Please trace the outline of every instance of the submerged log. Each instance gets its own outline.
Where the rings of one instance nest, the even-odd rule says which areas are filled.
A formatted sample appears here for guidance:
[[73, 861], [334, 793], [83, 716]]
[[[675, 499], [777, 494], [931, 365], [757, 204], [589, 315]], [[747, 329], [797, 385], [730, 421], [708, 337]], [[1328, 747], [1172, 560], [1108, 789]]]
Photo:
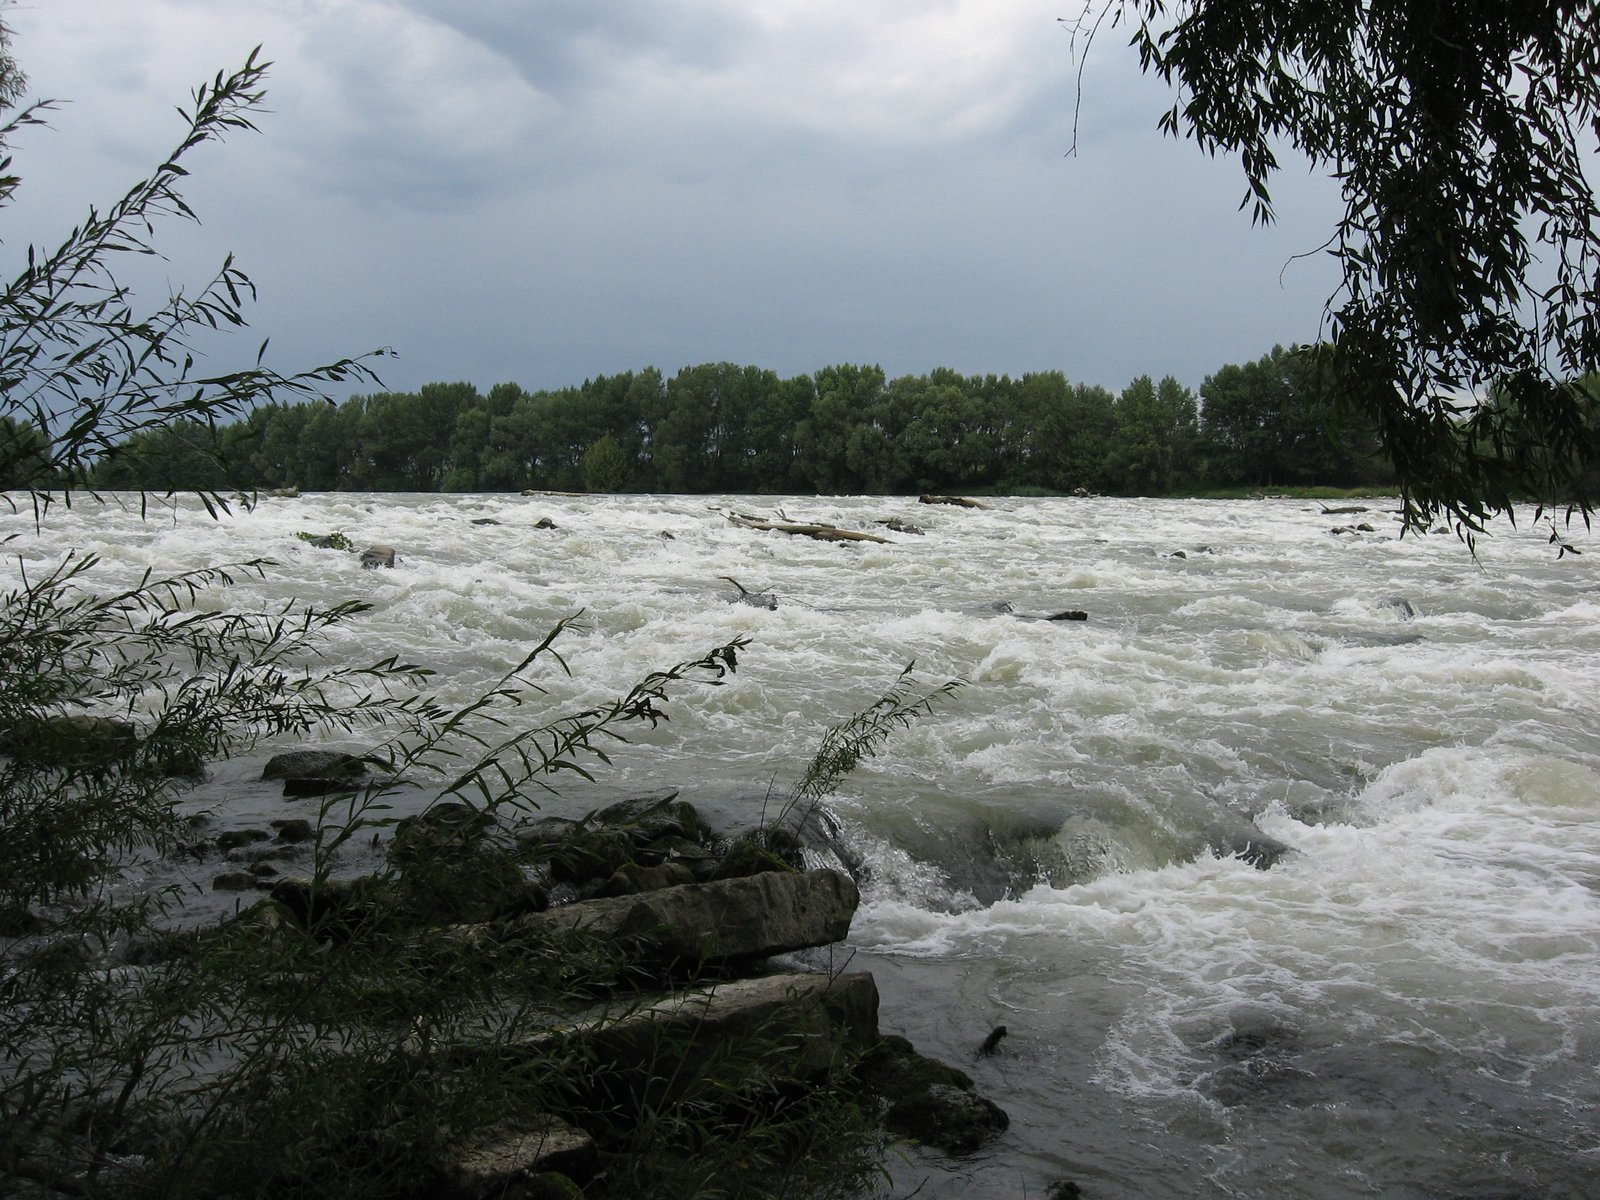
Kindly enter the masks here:
[[922, 494], [919, 498], [919, 503], [926, 504], [941, 504], [980, 509], [987, 507], [978, 501], [968, 498], [956, 496], [927, 494]]
[[822, 524], [775, 522], [729, 513], [727, 519], [735, 525], [760, 531], [770, 531], [809, 537], [819, 540], [837, 542], [852, 541], [891, 544], [889, 539], [863, 532], [842, 529]]

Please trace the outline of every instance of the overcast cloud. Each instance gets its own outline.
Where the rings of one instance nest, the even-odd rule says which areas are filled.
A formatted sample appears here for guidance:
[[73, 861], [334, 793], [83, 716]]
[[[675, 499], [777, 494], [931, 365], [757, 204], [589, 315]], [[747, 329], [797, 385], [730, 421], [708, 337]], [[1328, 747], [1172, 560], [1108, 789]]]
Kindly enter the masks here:
[[1071, 154], [1079, 68], [1066, 26], [1078, 0], [180, 0], [25, 0], [5, 12], [32, 95], [71, 101], [15, 147], [24, 189], [0, 222], [8, 268], [32, 244], [57, 241], [91, 202], [105, 204], [155, 163], [181, 130], [174, 112], [194, 84], [240, 62], [257, 43], [274, 65], [261, 130], [197, 152], [188, 194], [206, 224], [170, 237], [172, 283], [194, 283], [229, 249], [261, 288], [252, 323], [283, 370], [385, 344], [399, 353], [381, 372], [395, 390], [444, 379], [550, 388], [621, 370], [726, 360], [796, 374], [839, 362], [879, 362], [891, 376], [947, 366], [972, 374], [1054, 369], [1117, 389], [1138, 373], [1173, 374], [1192, 387], [1223, 363], [1253, 360], [1276, 343], [1315, 338], [1333, 273], [1316, 249], [1332, 228], [1335, 198], [1328, 183], [1288, 174], [1279, 186], [1280, 224], [1261, 231], [1237, 207], [1245, 186], [1237, 168], [1155, 132], [1171, 95], [1142, 77], [1120, 31], [1101, 36], [1084, 69], [1076, 154]]

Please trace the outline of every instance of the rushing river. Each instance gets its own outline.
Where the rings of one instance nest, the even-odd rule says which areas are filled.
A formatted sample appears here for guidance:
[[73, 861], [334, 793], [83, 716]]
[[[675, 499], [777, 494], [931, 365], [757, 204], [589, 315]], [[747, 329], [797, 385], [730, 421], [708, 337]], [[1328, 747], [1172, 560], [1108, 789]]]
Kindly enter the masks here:
[[[1600, 1196], [1600, 548], [1560, 561], [1538, 530], [1498, 526], [1472, 556], [1451, 536], [1400, 537], [1391, 506], [1332, 517], [1301, 501], [993, 500], [982, 511], [879, 498], [786, 499], [786, 517], [881, 533], [889, 543], [832, 544], [732, 525], [728, 510], [775, 517], [774, 501], [749, 497], [316, 496], [272, 501], [215, 521], [193, 504], [151, 511], [85, 500], [52, 512], [40, 534], [27, 513], [0, 515], [8, 582], [73, 548], [98, 554], [107, 588], [141, 572], [273, 557], [270, 576], [208, 594], [203, 604], [257, 612], [294, 596], [318, 605], [354, 597], [376, 606], [328, 645], [330, 658], [366, 662], [396, 654], [434, 667], [440, 692], [464, 701], [574, 611], [585, 623], [561, 642], [574, 674], [547, 678], [552, 713], [623, 690], [639, 676], [743, 635], [752, 639], [736, 677], [718, 690], [675, 689], [671, 720], [621, 750], [599, 780], [541, 801], [549, 812], [575, 812], [624, 794], [675, 787], [731, 824], [750, 820], [802, 770], [824, 728], [875, 699], [911, 660], [923, 685], [968, 681], [850, 778], [831, 803], [840, 853], [860, 871], [865, 899], [852, 931], [853, 964], [878, 974], [886, 1028], [967, 1069], [1014, 1120], [1003, 1140], [955, 1165], [914, 1154], [894, 1166], [896, 1195], [1036, 1198], [1053, 1179], [1075, 1179], [1089, 1198], [1559, 1198]], [[193, 801], [242, 826], [286, 811], [273, 788], [254, 783], [266, 750], [217, 769]], [[396, 570], [363, 572], [354, 557], [296, 541], [301, 530], [396, 546]], [[1292, 849], [1267, 870], [1228, 853], [1259, 832]], [[778, 599], [775, 610], [735, 603], [726, 575]], [[991, 1057], [975, 1049], [1001, 1023], [1010, 1033]], [[876, 525], [891, 516], [926, 528], [922, 537]], [[1069, 608], [1088, 612], [1084, 622], [1029, 620]]]

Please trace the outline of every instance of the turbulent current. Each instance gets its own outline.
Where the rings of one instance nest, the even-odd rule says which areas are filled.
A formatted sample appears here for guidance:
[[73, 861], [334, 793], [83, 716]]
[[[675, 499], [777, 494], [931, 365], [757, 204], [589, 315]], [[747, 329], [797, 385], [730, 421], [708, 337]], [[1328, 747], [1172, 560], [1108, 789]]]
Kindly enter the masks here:
[[[1309, 501], [992, 500], [976, 510], [878, 498], [317, 496], [277, 500], [212, 521], [197, 505], [151, 510], [83, 499], [35, 529], [30, 513], [0, 516], [6, 584], [73, 549], [102, 557], [92, 578], [108, 588], [156, 571], [271, 557], [277, 566], [202, 597], [201, 604], [258, 613], [294, 597], [320, 606], [355, 597], [374, 605], [326, 646], [330, 660], [368, 662], [395, 655], [433, 667], [440, 692], [464, 701], [517, 661], [563, 616], [584, 615], [560, 645], [573, 673], [545, 677], [551, 714], [621, 692], [640, 676], [744, 635], [751, 643], [725, 687], [673, 689], [670, 720], [619, 750], [597, 780], [540, 800], [547, 812], [574, 813], [629, 793], [676, 788], [730, 825], [751, 821], [802, 772], [824, 729], [877, 698], [910, 661], [922, 686], [967, 681], [852, 775], [830, 802], [827, 846], [859, 875], [865, 899], [845, 952], [879, 976], [885, 1028], [964, 1068], [1013, 1116], [1010, 1132], [977, 1156], [951, 1163], [911, 1152], [893, 1164], [896, 1195], [1042, 1197], [1052, 1180], [1073, 1179], [1088, 1198], [1267, 1197], [1567, 1198], [1600, 1194], [1600, 550], [1560, 560], [1536, 527], [1497, 525], [1472, 556], [1453, 536], [1401, 536], [1391, 505], [1331, 516]], [[192, 802], [240, 826], [284, 814], [289, 803], [255, 781], [268, 748], [215, 769]], [[728, 512], [875, 532], [887, 542], [832, 543], [738, 526]], [[301, 530], [396, 547], [396, 568], [363, 572], [356, 557], [296, 540]], [[740, 602], [727, 577], [776, 600], [775, 609]], [[987, 1033], [1008, 1028], [996, 1054], [976, 1054]], [[1262, 870], [1261, 845], [1288, 849]], [[1085, 621], [1041, 619], [1082, 609]]]

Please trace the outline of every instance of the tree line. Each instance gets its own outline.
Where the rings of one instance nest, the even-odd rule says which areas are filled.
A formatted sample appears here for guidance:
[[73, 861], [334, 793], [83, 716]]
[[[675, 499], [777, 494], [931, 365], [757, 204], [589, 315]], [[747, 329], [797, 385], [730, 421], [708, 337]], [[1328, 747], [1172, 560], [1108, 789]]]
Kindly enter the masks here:
[[379, 392], [330, 403], [268, 403], [218, 428], [186, 420], [141, 432], [110, 452], [93, 472], [94, 484], [107, 488], [200, 489], [301, 487], [310, 490], [488, 492], [529, 488], [589, 491], [903, 494], [947, 490], [1155, 495], [1204, 489], [1387, 483], [1391, 478], [1374, 433], [1340, 413], [1318, 381], [1310, 354], [1277, 347], [1254, 363], [1223, 366], [1195, 392], [1172, 378], [1137, 377], [1119, 392], [1070, 380], [1060, 371], [971, 377], [946, 368], [888, 380], [880, 366], [838, 365], [788, 379], [762, 367], [717, 363], [686, 367], [669, 377], [654, 368], [593, 378], [578, 386], [532, 392], [505, 382], [482, 394], [470, 383], [431, 383], [414, 392]]

